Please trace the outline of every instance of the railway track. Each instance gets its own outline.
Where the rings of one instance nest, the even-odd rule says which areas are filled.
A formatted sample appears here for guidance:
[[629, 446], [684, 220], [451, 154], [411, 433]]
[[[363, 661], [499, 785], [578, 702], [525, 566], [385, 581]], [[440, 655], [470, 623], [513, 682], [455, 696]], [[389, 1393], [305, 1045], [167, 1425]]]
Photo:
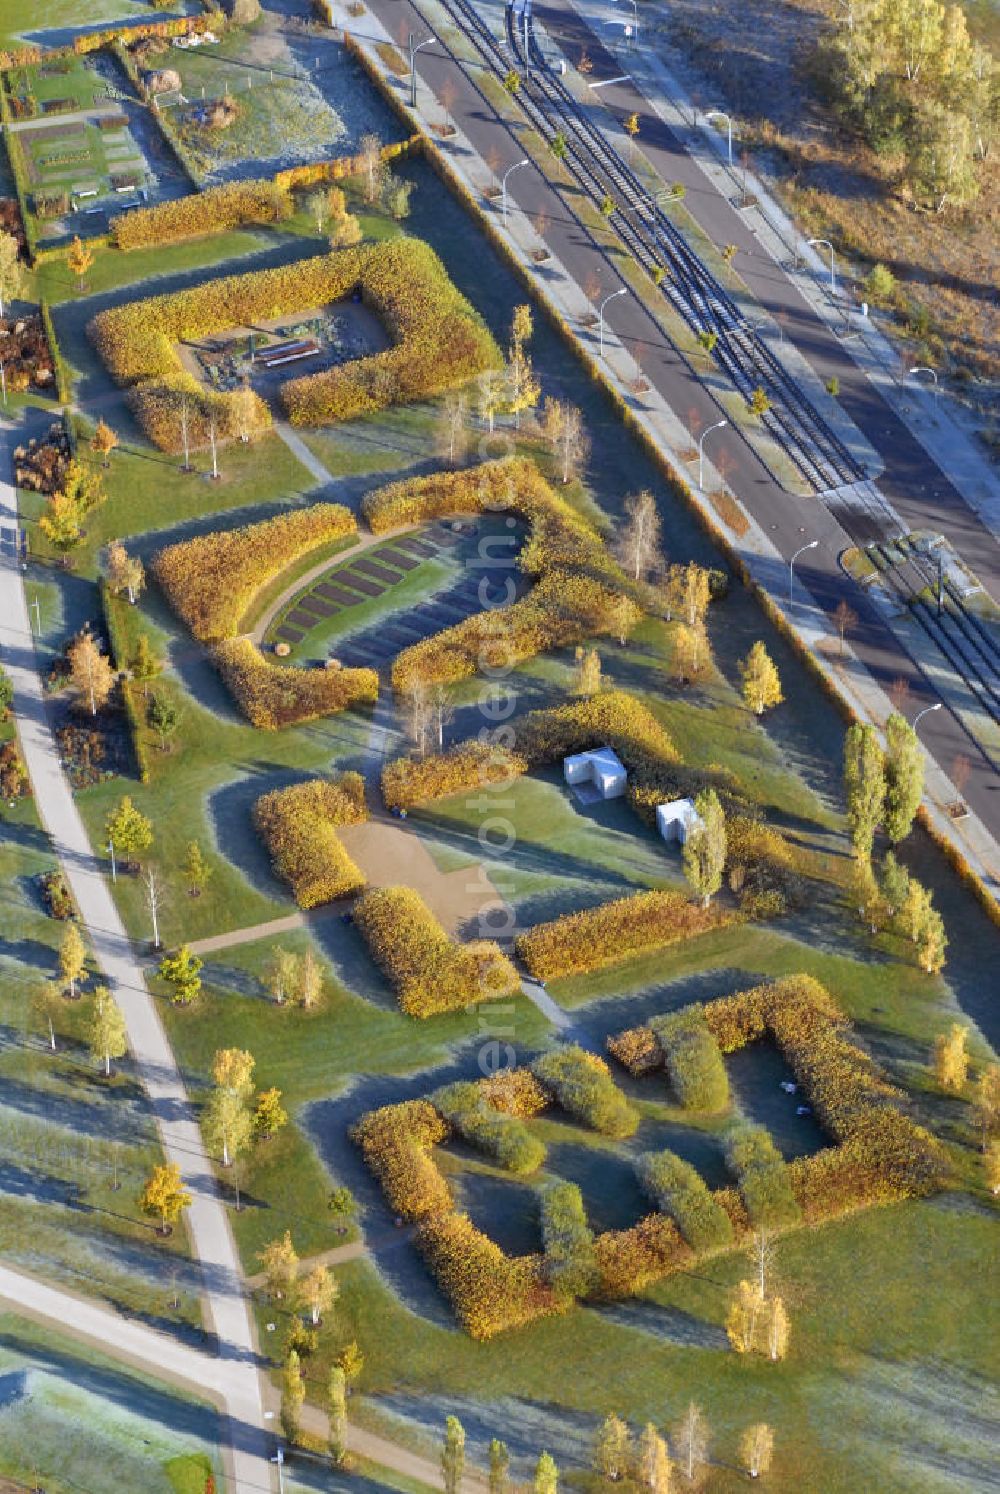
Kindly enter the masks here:
[[747, 327], [736, 302], [693, 251], [678, 230], [550, 68], [534, 36], [530, 4], [517, 0], [506, 8], [506, 51], [468, 0], [440, 0], [447, 12], [475, 47], [483, 62], [497, 77], [505, 78], [513, 62], [524, 74], [518, 100], [533, 125], [548, 140], [560, 133], [565, 141], [564, 162], [582, 190], [597, 207], [609, 195], [616, 204], [613, 225], [633, 258], [648, 271], [666, 270], [660, 291], [696, 336], [715, 334], [714, 356], [738, 393], [748, 401], [757, 387], [763, 388], [772, 403], [762, 422], [816, 493], [825, 495], [843, 515], [849, 533], [862, 544], [899, 533], [895, 518], [840, 438], [832, 431], [758, 334]]
[[664, 269], [659, 291], [694, 334], [715, 333], [714, 356], [736, 391], [747, 400], [761, 386], [772, 403], [762, 422], [855, 543], [881, 552], [884, 579], [924, 629], [949, 667], [965, 679], [979, 706], [995, 721], [1000, 720], [1000, 650], [950, 582], [945, 584], [946, 602], [939, 618], [935, 607], [914, 598], [938, 579], [930, 562], [913, 550], [904, 559], [894, 552], [894, 542], [905, 538], [895, 514], [843, 441], [830, 427], [759, 334], [747, 326], [736, 301], [691, 248], [678, 229], [550, 67], [534, 35], [530, 0], [512, 0], [506, 6], [505, 39], [498, 39], [469, 0], [437, 0], [475, 49], [487, 70], [502, 81], [515, 66], [521, 74], [518, 104], [541, 138], [550, 142], [560, 133], [566, 145], [561, 159], [584, 194], [598, 208], [609, 195], [617, 207], [610, 223], [632, 257], [649, 272]]

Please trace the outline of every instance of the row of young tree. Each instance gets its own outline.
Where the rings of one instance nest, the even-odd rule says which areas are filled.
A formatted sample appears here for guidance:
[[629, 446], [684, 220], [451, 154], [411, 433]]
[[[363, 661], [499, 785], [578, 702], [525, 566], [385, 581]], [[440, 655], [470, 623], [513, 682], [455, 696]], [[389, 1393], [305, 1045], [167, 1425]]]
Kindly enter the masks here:
[[928, 890], [888, 850], [877, 872], [871, 861], [878, 828], [896, 846], [910, 834], [920, 805], [924, 786], [924, 755], [914, 729], [899, 712], [893, 712], [886, 721], [884, 746], [874, 725], [853, 722], [845, 736], [843, 775], [847, 814], [855, 858], [852, 893], [858, 912], [874, 935], [889, 927], [913, 943], [919, 964], [927, 973], [938, 973], [944, 966], [947, 941], [943, 920]]

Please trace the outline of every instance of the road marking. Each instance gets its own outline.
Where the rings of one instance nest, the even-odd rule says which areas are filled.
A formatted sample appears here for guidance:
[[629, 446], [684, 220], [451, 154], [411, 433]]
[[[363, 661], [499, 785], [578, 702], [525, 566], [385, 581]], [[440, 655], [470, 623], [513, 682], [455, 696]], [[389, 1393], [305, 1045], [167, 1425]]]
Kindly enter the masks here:
[[596, 90], [613, 84], [632, 81], [630, 75], [624, 74], [618, 76], [590, 83], [591, 89]]

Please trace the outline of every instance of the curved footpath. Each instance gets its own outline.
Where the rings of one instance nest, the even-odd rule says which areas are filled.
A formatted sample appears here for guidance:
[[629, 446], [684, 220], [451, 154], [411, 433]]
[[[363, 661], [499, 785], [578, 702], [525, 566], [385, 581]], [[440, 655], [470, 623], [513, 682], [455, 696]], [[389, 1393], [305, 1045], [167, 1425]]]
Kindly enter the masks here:
[[[206, 1314], [218, 1343], [216, 1383], [228, 1414], [232, 1485], [238, 1490], [272, 1489], [254, 1328], [239, 1258], [193, 1111], [168, 1040], [62, 769], [47, 713], [16, 550], [17, 528], [17, 493], [6, 477], [11, 470], [12, 427], [5, 422], [0, 430], [0, 660], [12, 679], [18, 732], [38, 811], [79, 909], [81, 920], [98, 966], [122, 1010], [138, 1075], [148, 1094], [165, 1156], [177, 1165], [193, 1199], [186, 1216], [195, 1256], [202, 1269]], [[122, 1321], [111, 1314], [108, 1347], [111, 1353]]]

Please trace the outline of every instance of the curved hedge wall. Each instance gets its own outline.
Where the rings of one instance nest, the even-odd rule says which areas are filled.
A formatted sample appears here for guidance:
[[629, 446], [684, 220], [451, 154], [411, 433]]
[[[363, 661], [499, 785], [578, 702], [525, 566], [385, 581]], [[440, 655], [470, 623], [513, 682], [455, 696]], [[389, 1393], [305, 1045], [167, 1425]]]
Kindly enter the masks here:
[[212, 651], [213, 660], [231, 694], [252, 725], [271, 730], [297, 725], [359, 705], [374, 705], [378, 695], [378, 674], [371, 669], [307, 669], [283, 666], [269, 661], [249, 638], [233, 638], [216, 644]]
[[615, 1084], [605, 1063], [597, 1056], [576, 1045], [568, 1045], [542, 1055], [531, 1064], [532, 1072], [541, 1084], [566, 1111], [584, 1125], [604, 1135], [620, 1139], [631, 1136], [638, 1127], [639, 1115]]
[[719, 1046], [705, 1019], [704, 1009], [696, 1002], [680, 1011], [652, 1019], [650, 1026], [661, 1049], [673, 1091], [683, 1107], [711, 1113], [723, 1110], [730, 1104], [728, 1079]]
[[173, 609], [200, 641], [213, 642], [235, 635], [254, 595], [300, 557], [338, 538], [356, 533], [356, 518], [342, 505], [323, 503], [282, 513], [269, 519], [227, 531], [217, 531], [173, 544], [156, 553], [150, 568]]
[[504, 1170], [520, 1175], [535, 1172], [546, 1159], [545, 1144], [531, 1133], [520, 1118], [493, 1108], [481, 1086], [474, 1082], [457, 1082], [433, 1093], [431, 1100], [448, 1122], [469, 1144], [493, 1159]]

